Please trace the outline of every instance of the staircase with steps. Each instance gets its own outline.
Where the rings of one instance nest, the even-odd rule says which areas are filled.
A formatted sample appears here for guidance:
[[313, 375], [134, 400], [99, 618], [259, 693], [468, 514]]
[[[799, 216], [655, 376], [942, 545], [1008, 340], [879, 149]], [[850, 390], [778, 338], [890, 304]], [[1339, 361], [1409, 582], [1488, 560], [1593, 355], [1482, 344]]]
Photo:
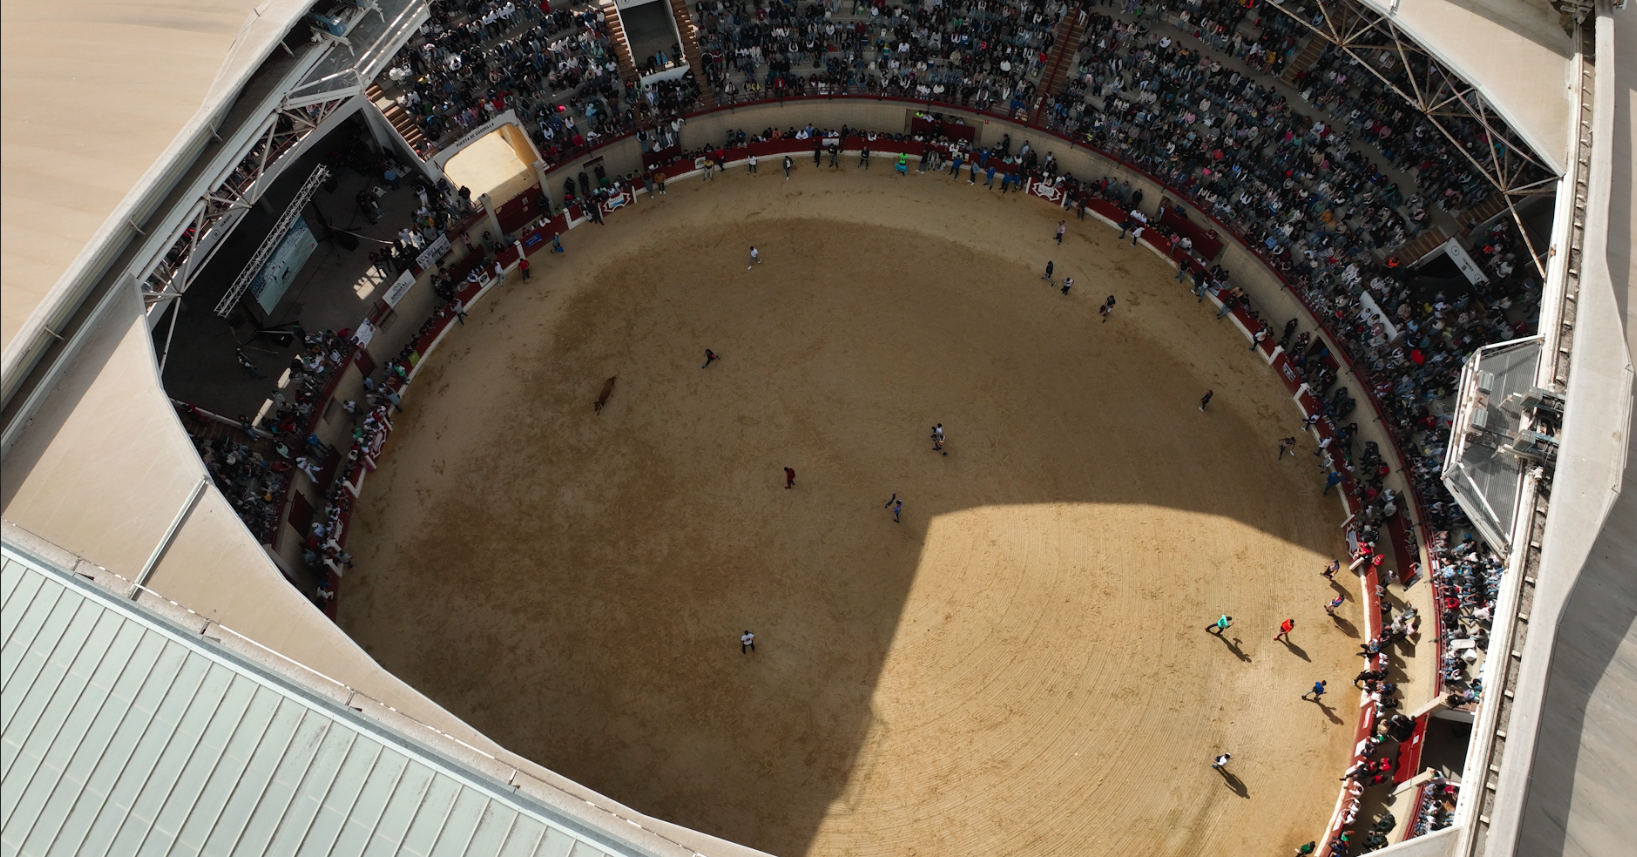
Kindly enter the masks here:
[[1449, 235], [1441, 226], [1433, 226], [1395, 249], [1391, 255], [1397, 256], [1403, 266], [1407, 266], [1415, 264], [1449, 239]]
[[1056, 36], [1047, 67], [1047, 72], [1037, 92], [1036, 107], [1029, 121], [1036, 124], [1042, 122], [1047, 99], [1058, 91], [1079, 48], [1079, 41], [1083, 30], [1077, 14], [1071, 10], [1062, 17], [1058, 24]]
[[630, 47], [614, 2], [603, 2], [601, 8], [613, 47], [620, 78], [623, 83], [632, 84], [639, 82], [640, 76], [634, 63]]
[[415, 152], [424, 154], [429, 142], [411, 115], [400, 106], [376, 84], [372, 82], [366, 89], [366, 97], [375, 105]]
[[713, 90], [706, 77], [696, 36], [696, 28], [685, 0], [669, 0], [674, 24], [680, 36], [680, 43], [685, 61], [693, 73], [703, 106], [708, 109], [716, 106]]
[[1507, 209], [1505, 194], [1495, 192], [1470, 208], [1460, 211], [1455, 216], [1457, 222], [1463, 230], [1470, 231], [1479, 225], [1489, 220]]
[[1293, 83], [1297, 76], [1311, 68], [1319, 59], [1327, 47], [1331, 44], [1330, 40], [1323, 36], [1316, 33], [1311, 36], [1301, 52], [1287, 65], [1280, 77], [1287, 83]]

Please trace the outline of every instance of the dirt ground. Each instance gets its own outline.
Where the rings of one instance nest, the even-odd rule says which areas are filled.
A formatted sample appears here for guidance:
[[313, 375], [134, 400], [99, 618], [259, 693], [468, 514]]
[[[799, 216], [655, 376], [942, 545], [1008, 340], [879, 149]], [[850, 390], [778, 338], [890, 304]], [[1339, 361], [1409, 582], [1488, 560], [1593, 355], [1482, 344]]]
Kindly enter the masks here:
[[[1320, 835], [1334, 805], [1356, 718], [1356, 592], [1333, 623], [1320, 609], [1333, 590], [1316, 572], [1342, 550], [1340, 505], [1323, 488], [1310, 446], [1276, 461], [1276, 438], [1297, 434], [1299, 416], [1279, 383], [1238, 332], [1195, 301], [1164, 262], [1095, 220], [1072, 221], [1064, 247], [1050, 240], [1060, 213], [1048, 204], [941, 178], [803, 166], [788, 183], [773, 170], [671, 184], [670, 193], [565, 236], [566, 256], [535, 256], [535, 281], [503, 285], [446, 339], [412, 389], [382, 468], [368, 480], [350, 544], [359, 564], [344, 581], [341, 624], [387, 667], [507, 747], [644, 812], [779, 855], [1278, 855]], [[1039, 280], [1047, 259], [1077, 282], [1067, 297]], [[1333, 700], [1321, 706], [1298, 698], [1317, 679], [1329, 679]], [[1237, 621], [1223, 641], [1202, 630], [1222, 611]], [[1285, 617], [1298, 619], [1290, 646], [1271, 639]], [[612, 375], [619, 381], [600, 416], [591, 404]], [[948, 456], [931, 451], [929, 428], [943, 423]], [[882, 506], [895, 492], [906, 500], [901, 524]], [[1109, 292], [1120, 301], [1106, 325], [1095, 310]], [[1225, 777], [1208, 764], [1222, 750], [1234, 755]], [[754, 630], [758, 650], [741, 655], [738, 636]], [[751, 242], [766, 262], [746, 270]], [[723, 359], [702, 370], [706, 347]]]

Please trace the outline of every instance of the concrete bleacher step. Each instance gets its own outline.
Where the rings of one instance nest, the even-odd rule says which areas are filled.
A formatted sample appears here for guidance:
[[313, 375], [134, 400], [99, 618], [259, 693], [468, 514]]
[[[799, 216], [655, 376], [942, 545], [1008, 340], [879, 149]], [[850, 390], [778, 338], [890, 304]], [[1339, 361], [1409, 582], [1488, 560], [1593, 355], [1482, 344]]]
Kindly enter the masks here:
[[1031, 122], [1040, 123], [1044, 111], [1046, 97], [1058, 92], [1072, 59], [1077, 52], [1083, 28], [1079, 23], [1078, 16], [1073, 10], [1062, 17], [1058, 24], [1055, 41], [1047, 63], [1048, 73], [1038, 90], [1036, 108], [1031, 118]]
[[1450, 236], [1442, 227], [1433, 226], [1405, 243], [1393, 251], [1392, 255], [1397, 256], [1403, 265], [1413, 265], [1446, 242]]
[[377, 85], [372, 82], [365, 90], [366, 96], [408, 143], [419, 152], [419, 146], [426, 138], [413, 118]]
[[1315, 33], [1308, 40], [1302, 51], [1286, 67], [1280, 78], [1288, 83], [1294, 82], [1297, 76], [1311, 68], [1319, 59], [1331, 42], [1323, 36]]
[[605, 2], [600, 5], [613, 47], [620, 78], [625, 83], [637, 83], [640, 78], [635, 65], [629, 43], [621, 22], [616, 5], [612, 2]]
[[1456, 214], [1456, 220], [1464, 229], [1469, 231], [1506, 210], [1507, 206], [1505, 196], [1497, 191], [1475, 205]]
[[696, 32], [697, 28], [689, 12], [688, 4], [683, 0], [669, 0], [674, 23], [681, 39], [680, 43], [685, 61], [693, 73], [704, 107], [708, 108], [716, 106], [713, 90], [706, 77], [701, 61], [702, 55], [697, 41]]

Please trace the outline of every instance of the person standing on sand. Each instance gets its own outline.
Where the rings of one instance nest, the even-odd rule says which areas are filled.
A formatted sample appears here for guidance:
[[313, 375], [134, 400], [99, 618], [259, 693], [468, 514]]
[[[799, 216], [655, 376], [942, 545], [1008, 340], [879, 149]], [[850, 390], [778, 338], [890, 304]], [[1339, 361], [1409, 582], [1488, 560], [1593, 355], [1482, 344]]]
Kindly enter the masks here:
[[895, 492], [890, 500], [885, 504], [884, 508], [890, 508], [893, 514], [895, 523], [900, 523], [900, 516], [903, 505], [903, 502]]
[[755, 265], [761, 263], [761, 258], [759, 252], [756, 247], [752, 244], [749, 254], [750, 262], [747, 266], [747, 270], [749, 270]]
[[933, 442], [933, 450], [941, 452], [944, 456], [948, 454], [944, 449], [945, 437], [942, 425], [940, 422], [932, 428], [931, 438]]
[[1287, 643], [1290, 643], [1289, 634], [1294, 628], [1294, 619], [1286, 619], [1279, 625], [1279, 633], [1273, 638], [1276, 642], [1282, 639]]
[[1290, 452], [1293, 456], [1293, 450], [1297, 440], [1293, 437], [1288, 437], [1281, 440], [1279, 444], [1279, 450], [1278, 457], [1281, 461], [1286, 452]]
[[720, 357], [710, 349], [708, 347], [705, 351], [706, 363], [700, 368], [704, 369], [720, 358]]
[[1051, 285], [1055, 287], [1056, 286], [1056, 282], [1053, 276], [1054, 267], [1054, 263], [1049, 260], [1046, 266], [1044, 275], [1040, 279], [1045, 280]]
[[757, 168], [758, 160], [754, 154], [750, 154], [748, 158], [747, 167], [747, 171], [749, 175], [757, 175]]
[[1328, 580], [1333, 581], [1340, 568], [1340, 561], [1333, 559], [1320, 574]]
[[1214, 758], [1211, 768], [1218, 770], [1224, 770], [1231, 758], [1231, 754], [1225, 752]]
[[1106, 323], [1116, 304], [1116, 299], [1114, 295], [1109, 295], [1104, 303], [1100, 308], [1099, 312], [1102, 317], [1102, 322]]
[[1207, 626], [1206, 631], [1213, 633], [1220, 637], [1226, 630], [1232, 626], [1233, 617], [1223, 614], [1211, 625]]
[[750, 630], [745, 630], [741, 637], [741, 654], [755, 651], [755, 636]]
[[1310, 697], [1316, 702], [1320, 701], [1326, 690], [1327, 681], [1321, 680], [1315, 682], [1311, 690], [1303, 694], [1301, 698], [1306, 699]]
[[1327, 614], [1333, 617], [1335, 616], [1335, 611], [1341, 606], [1345, 599], [1344, 595], [1339, 595], [1326, 604], [1325, 609]]
[[1208, 390], [1200, 400], [1199, 410], [1203, 413], [1214, 395], [1214, 390]]
[[794, 470], [789, 467], [784, 467], [784, 472], [787, 483], [785, 487], [789, 489], [793, 488], [794, 481], [796, 475]]
[[1068, 295], [1070, 290], [1072, 287], [1074, 282], [1072, 277], [1065, 277], [1061, 287], [1061, 293], [1064, 295]]
[[1060, 220], [1057, 225], [1056, 234], [1056, 243], [1061, 246], [1066, 230], [1066, 221]]

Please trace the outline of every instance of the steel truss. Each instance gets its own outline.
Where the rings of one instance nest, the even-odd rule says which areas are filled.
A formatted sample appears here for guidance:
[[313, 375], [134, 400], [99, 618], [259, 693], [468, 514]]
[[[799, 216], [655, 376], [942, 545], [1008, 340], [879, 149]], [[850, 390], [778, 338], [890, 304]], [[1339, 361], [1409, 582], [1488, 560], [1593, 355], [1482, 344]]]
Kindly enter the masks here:
[[1520, 198], [1552, 196], [1559, 178], [1556, 169], [1539, 156], [1502, 119], [1479, 90], [1450, 69], [1396, 25], [1391, 18], [1355, 0], [1286, 0], [1269, 5], [1334, 45], [1420, 113], [1462, 153], [1472, 167], [1501, 193], [1541, 277], [1547, 275], [1540, 254], [1536, 251], [1515, 205]]
[[212, 256], [222, 237], [267, 190], [278, 171], [273, 169], [284, 155], [294, 149], [344, 105], [347, 99], [343, 96], [323, 103], [282, 107], [263, 122], [263, 128], [236, 166], [220, 179], [215, 189], [206, 193], [196, 202], [168, 251], [154, 263], [142, 280], [144, 294], [149, 307], [184, 293]]
[[298, 190], [291, 202], [215, 308], [216, 314], [224, 318], [231, 314], [239, 300], [268, 258], [281, 242], [292, 224], [320, 185], [331, 176], [330, 170], [325, 164], [319, 164]]

